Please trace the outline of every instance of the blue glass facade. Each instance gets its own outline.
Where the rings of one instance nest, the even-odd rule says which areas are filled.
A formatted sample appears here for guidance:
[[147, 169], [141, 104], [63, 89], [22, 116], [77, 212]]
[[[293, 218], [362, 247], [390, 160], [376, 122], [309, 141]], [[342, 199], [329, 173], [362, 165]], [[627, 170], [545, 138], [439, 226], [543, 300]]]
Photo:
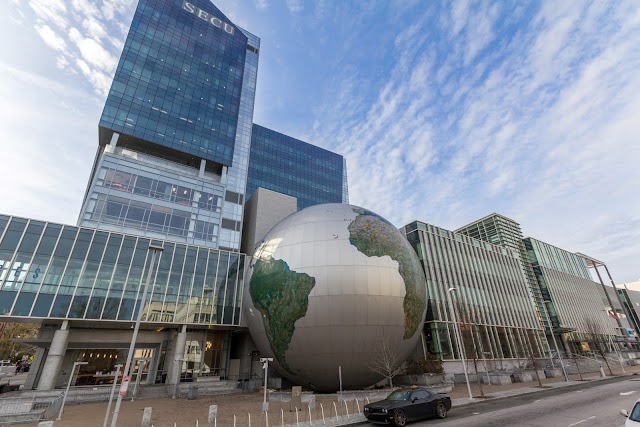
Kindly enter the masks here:
[[[110, 130], [224, 165], [231, 166], [233, 157], [248, 40], [247, 36], [210, 2], [205, 0], [140, 0], [131, 25], [100, 122], [102, 128]], [[104, 145], [109, 142], [107, 134], [100, 143]]]
[[346, 182], [346, 175], [345, 164], [342, 156], [332, 152], [255, 124], [253, 128], [251, 144], [248, 180], [246, 194], [247, 199], [260, 187], [298, 198], [298, 209], [321, 203], [341, 203], [346, 201], [343, 186]]
[[0, 215], [0, 317], [78, 319], [93, 320], [132, 321], [140, 300], [151, 257], [148, 250], [150, 243], [163, 246], [164, 250], [154, 268], [154, 273], [148, 296], [143, 307], [143, 322], [212, 325], [240, 325], [244, 262], [244, 254], [150, 239], [129, 235]]
[[258, 37], [236, 26], [208, 0], [139, 0], [100, 122], [100, 146], [77, 225], [115, 232], [131, 233], [144, 237], [239, 251], [247, 177], [260, 44]]

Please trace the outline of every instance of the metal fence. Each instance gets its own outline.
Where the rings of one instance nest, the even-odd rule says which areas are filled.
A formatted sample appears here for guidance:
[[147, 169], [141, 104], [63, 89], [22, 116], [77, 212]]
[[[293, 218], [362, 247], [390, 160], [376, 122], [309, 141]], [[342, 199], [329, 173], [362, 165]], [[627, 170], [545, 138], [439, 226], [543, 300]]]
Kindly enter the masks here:
[[55, 419], [61, 407], [64, 393], [48, 401], [36, 400], [35, 398], [25, 399], [8, 398], [4, 399], [0, 399], [0, 427], [16, 424], [31, 422], [36, 422]]

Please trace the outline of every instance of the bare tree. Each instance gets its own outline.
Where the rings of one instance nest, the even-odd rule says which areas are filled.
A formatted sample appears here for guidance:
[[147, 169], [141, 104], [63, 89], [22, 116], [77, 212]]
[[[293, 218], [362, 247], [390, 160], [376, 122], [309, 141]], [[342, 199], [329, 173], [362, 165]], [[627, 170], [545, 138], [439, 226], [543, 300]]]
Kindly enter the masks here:
[[39, 325], [31, 323], [6, 323], [2, 334], [0, 337], [0, 359], [13, 359], [17, 354], [25, 352], [33, 353], [34, 351], [33, 346], [14, 341], [16, 340], [36, 338], [39, 330]]
[[539, 387], [543, 387], [539, 373], [539, 363], [538, 358], [537, 360], [535, 356], [536, 350], [538, 354], [542, 355], [542, 353], [539, 349], [537, 342], [534, 337], [530, 336], [532, 335], [532, 331], [525, 331], [524, 334], [527, 340], [528, 344], [528, 350], [529, 360], [535, 373], [537, 381], [538, 381]]
[[585, 332], [589, 335], [589, 342], [600, 355], [603, 359], [611, 375], [613, 376], [613, 373], [607, 359], [605, 355], [605, 351], [606, 347], [603, 339], [602, 328], [593, 318], [585, 316], [584, 321], [585, 328]]
[[391, 346], [390, 341], [384, 333], [380, 340], [376, 346], [372, 351], [372, 355], [366, 366], [372, 371], [385, 377], [388, 381], [391, 388], [393, 388], [393, 378], [405, 372], [404, 359], [400, 357], [396, 349]]

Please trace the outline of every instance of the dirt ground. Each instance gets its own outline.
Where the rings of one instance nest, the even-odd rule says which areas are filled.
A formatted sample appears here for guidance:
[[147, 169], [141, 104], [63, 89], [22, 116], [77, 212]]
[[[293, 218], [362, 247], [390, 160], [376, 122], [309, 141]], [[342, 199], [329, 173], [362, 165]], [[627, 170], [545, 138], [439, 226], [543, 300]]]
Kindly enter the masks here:
[[[173, 427], [175, 422], [177, 427], [196, 426], [196, 419], [202, 427], [208, 426], [207, 419], [210, 405], [218, 405], [217, 425], [221, 427], [234, 426], [234, 415], [236, 415], [236, 427], [249, 427], [249, 413], [252, 426], [265, 426], [262, 411], [263, 394], [258, 391], [239, 394], [215, 396], [200, 396], [197, 400], [175, 399], [163, 399], [123, 401], [118, 422], [118, 427], [140, 427], [145, 406], [152, 407], [152, 424], [156, 427]], [[54, 427], [85, 427], [102, 426], [107, 406], [106, 402], [66, 406], [62, 420], [54, 423]], [[333, 416], [336, 409], [341, 416], [345, 414], [345, 404], [336, 400], [336, 395], [316, 395], [316, 408], [311, 410], [312, 420], [322, 419], [321, 403], [327, 418]], [[288, 402], [270, 402], [269, 411], [269, 425], [281, 425], [284, 416], [284, 424], [296, 424], [296, 412]], [[304, 408], [299, 408], [298, 417], [300, 423], [309, 419], [309, 408], [304, 404]], [[350, 414], [358, 410], [355, 402], [348, 402], [348, 410]], [[359, 401], [360, 409], [364, 402]], [[334, 401], [336, 405], [335, 411], [333, 405]]]
[[[156, 427], [173, 427], [175, 422], [177, 427], [195, 426], [197, 420], [200, 426], [206, 427], [209, 405], [218, 404], [217, 426], [228, 427], [234, 426], [234, 413], [236, 417], [235, 427], [249, 427], [249, 413], [252, 426], [265, 426], [262, 410], [263, 394], [257, 391], [240, 394], [217, 396], [200, 396], [197, 400], [175, 399], [163, 399], [123, 401], [118, 423], [118, 427], [140, 427], [144, 408], [153, 407], [152, 424]], [[55, 427], [85, 427], [102, 426], [106, 411], [106, 402], [66, 406], [63, 420], [54, 422]], [[316, 395], [316, 408], [311, 410], [312, 420], [322, 419], [321, 402], [326, 417], [334, 416], [334, 402], [339, 415], [345, 415], [344, 403], [338, 402], [335, 395]], [[272, 402], [269, 409], [269, 425], [278, 426], [282, 423], [281, 417], [284, 416], [284, 424], [296, 424], [296, 413], [288, 402]], [[484, 394], [526, 387], [537, 387], [537, 381], [509, 384], [504, 386], [483, 385]], [[465, 383], [457, 385], [449, 395], [453, 398], [466, 398], [468, 394]], [[300, 423], [309, 419], [309, 410], [306, 405], [297, 413]], [[348, 410], [350, 414], [359, 409], [355, 402], [348, 402]], [[563, 381], [563, 377], [542, 380], [543, 384]], [[478, 384], [472, 384], [472, 393], [479, 398], [480, 393]], [[626, 368], [627, 372], [640, 372], [640, 365]], [[584, 374], [585, 379], [597, 377], [597, 373]], [[579, 380], [578, 375], [572, 375], [571, 380]], [[619, 369], [614, 369], [614, 374], [622, 374]], [[359, 402], [360, 410], [364, 402]]]

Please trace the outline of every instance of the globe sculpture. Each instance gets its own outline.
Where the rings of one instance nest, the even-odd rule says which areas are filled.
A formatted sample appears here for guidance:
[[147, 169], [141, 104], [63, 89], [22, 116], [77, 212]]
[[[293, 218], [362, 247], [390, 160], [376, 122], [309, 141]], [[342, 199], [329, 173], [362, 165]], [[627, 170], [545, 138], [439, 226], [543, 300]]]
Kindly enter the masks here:
[[364, 387], [377, 383], [383, 377], [369, 369], [373, 362], [380, 359], [380, 349], [383, 343], [393, 350], [395, 356], [403, 360], [416, 348], [426, 310], [426, 281], [417, 256], [404, 236], [390, 223], [375, 213], [359, 207], [343, 204], [324, 204], [310, 207], [289, 216], [276, 225], [265, 237], [258, 247], [249, 265], [248, 284], [245, 288], [245, 314], [252, 337], [262, 356], [274, 358], [272, 364], [280, 374], [297, 384], [320, 391], [336, 391], [339, 387], [339, 368], [344, 389]]

